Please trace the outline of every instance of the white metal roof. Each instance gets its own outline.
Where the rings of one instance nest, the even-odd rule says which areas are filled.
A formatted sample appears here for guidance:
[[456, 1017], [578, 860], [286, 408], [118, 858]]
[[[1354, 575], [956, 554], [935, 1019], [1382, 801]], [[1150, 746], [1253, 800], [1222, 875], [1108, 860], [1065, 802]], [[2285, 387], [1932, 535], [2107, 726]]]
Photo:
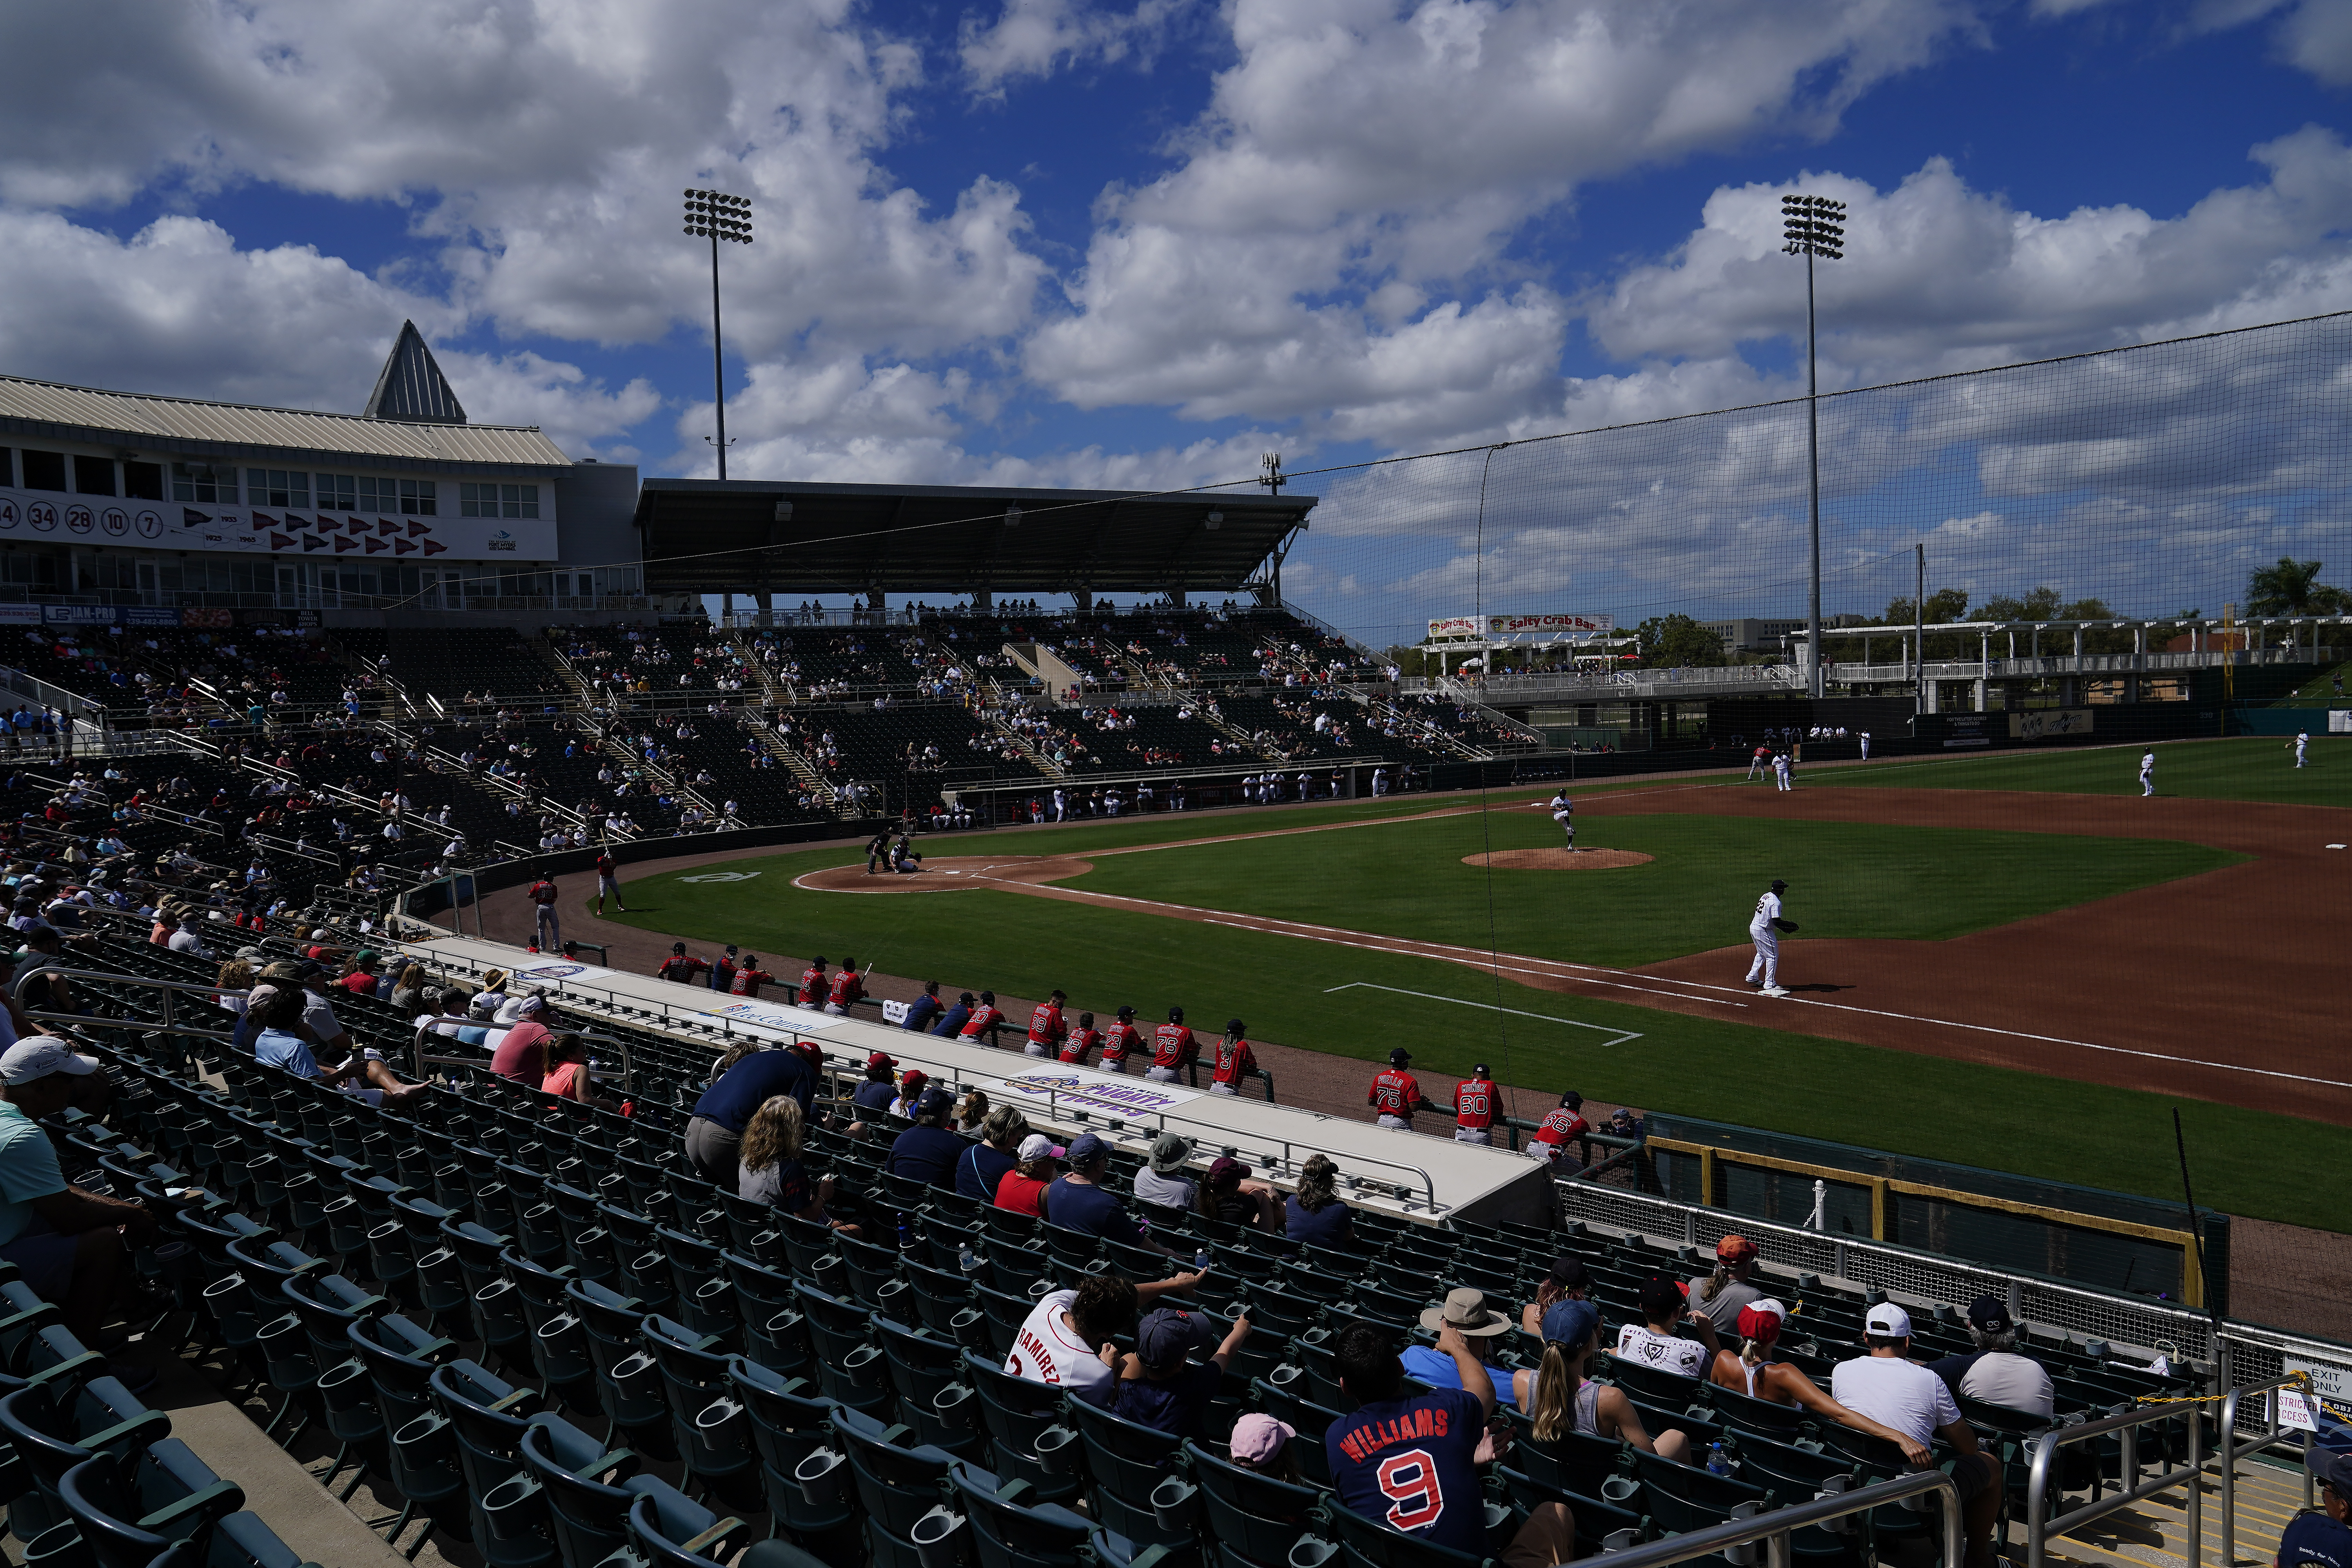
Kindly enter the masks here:
[[274, 447], [299, 452], [412, 462], [569, 468], [572, 461], [536, 427], [404, 422], [343, 415], [107, 391], [0, 375], [0, 426], [55, 437], [152, 445], [161, 449], [208, 452]]

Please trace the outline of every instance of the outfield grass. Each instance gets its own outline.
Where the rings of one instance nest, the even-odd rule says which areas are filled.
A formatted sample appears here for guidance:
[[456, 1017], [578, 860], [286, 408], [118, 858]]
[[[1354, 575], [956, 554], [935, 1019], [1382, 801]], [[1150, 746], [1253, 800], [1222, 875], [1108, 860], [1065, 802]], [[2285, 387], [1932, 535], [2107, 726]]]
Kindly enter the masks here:
[[2332, 708], [2347, 707], [2347, 697], [2338, 689], [2337, 682], [2352, 673], [2352, 666], [2341, 663], [2319, 673], [2289, 696], [2277, 701], [2273, 706]]
[[2149, 749], [2157, 754], [2155, 778], [2158, 795], [2352, 807], [2352, 737], [2314, 732], [2304, 770], [2293, 767], [2292, 737], [2254, 737], [2159, 742], [2153, 745], [1986, 754], [1958, 758], [1904, 759], [1818, 771], [1810, 777], [1822, 785], [2024, 791], [2137, 796], [2139, 757]]
[[1654, 855], [1651, 865], [1591, 871], [1487, 870], [1462, 861], [1487, 848], [1558, 847], [1564, 840], [1549, 816], [1517, 812], [1475, 814], [1366, 829], [1202, 845], [1106, 858], [1067, 886], [1114, 894], [1581, 962], [1633, 966], [1742, 942], [1756, 900], [1777, 875], [1790, 881], [1787, 909], [1807, 937], [1940, 940], [2235, 863], [2242, 856], [2188, 843], [1679, 814], [1587, 818], [1580, 827], [1580, 843]]
[[[1503, 1080], [1545, 1090], [1572, 1087], [1613, 1101], [2165, 1198], [2176, 1192], [2168, 1099], [1864, 1047], [1728, 1020], [1686, 1016], [1530, 989], [1439, 962], [981, 889], [940, 895], [860, 896], [802, 891], [792, 878], [856, 858], [836, 848], [762, 857], [629, 881], [630, 923], [714, 943], [735, 942], [761, 953], [850, 955], [882, 971], [1034, 996], [1058, 986], [1102, 1016], [1126, 1002], [1150, 1018], [1178, 1002], [1198, 1021], [1243, 1016], [1256, 1037], [1375, 1062], [1403, 1042], [1425, 1068], [1458, 1075], [1486, 1060]], [[2346, 1227], [2341, 1205], [2307, 1173], [2352, 1160], [2352, 1130], [2206, 1103], [2184, 1105], [2202, 1200], [2235, 1213], [2331, 1229]], [[1219, 818], [1092, 825], [1053, 834], [971, 836], [971, 852], [1051, 853], [1370, 814], [1356, 805]], [[1262, 841], [1244, 847], [1262, 858], [1276, 845], [1324, 848], [1356, 839], [1376, 858], [1392, 835], [1422, 831], [1401, 826]], [[723, 868], [760, 873], [755, 880], [713, 885], [678, 880]], [[1345, 908], [1330, 924], [1361, 925], [1366, 912]], [[1414, 803], [1380, 803], [1384, 815], [1428, 808]], [[1453, 941], [1480, 941], [1480, 929], [1447, 932]], [[1205, 851], [1169, 851], [1171, 863]], [[1163, 856], [1123, 858], [1139, 867]]]

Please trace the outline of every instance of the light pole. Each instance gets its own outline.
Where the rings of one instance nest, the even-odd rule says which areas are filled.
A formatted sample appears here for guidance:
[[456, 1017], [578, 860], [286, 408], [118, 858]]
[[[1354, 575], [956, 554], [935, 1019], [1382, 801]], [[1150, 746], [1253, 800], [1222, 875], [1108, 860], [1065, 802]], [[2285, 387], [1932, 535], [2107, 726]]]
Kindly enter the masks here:
[[1790, 194], [1783, 196], [1785, 254], [1803, 254], [1807, 262], [1808, 424], [1809, 441], [1809, 582], [1808, 647], [1811, 667], [1809, 689], [1811, 699], [1819, 701], [1824, 695], [1821, 608], [1820, 498], [1818, 434], [1818, 383], [1815, 327], [1814, 258], [1842, 259], [1844, 204], [1822, 197]]
[[720, 239], [749, 245], [752, 243], [752, 205], [750, 199], [709, 190], [688, 189], [684, 193], [684, 232], [689, 236], [708, 237], [710, 242], [713, 318], [714, 399], [719, 479], [723, 482], [727, 477], [727, 439], [725, 436], [718, 247]]

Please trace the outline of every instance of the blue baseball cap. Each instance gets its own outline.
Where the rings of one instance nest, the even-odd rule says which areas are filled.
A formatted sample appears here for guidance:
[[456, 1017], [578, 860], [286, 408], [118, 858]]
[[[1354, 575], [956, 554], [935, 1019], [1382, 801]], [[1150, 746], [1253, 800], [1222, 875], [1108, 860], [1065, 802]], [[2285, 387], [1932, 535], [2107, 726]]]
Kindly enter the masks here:
[[1591, 1301], [1580, 1300], [1564, 1300], [1554, 1303], [1542, 1315], [1540, 1325], [1542, 1338], [1548, 1343], [1559, 1343], [1566, 1352], [1572, 1354], [1589, 1342], [1601, 1325], [1600, 1312]]
[[1092, 1132], [1082, 1134], [1069, 1145], [1067, 1160], [1073, 1166], [1083, 1166], [1108, 1156], [1110, 1148], [1107, 1142]]
[[1137, 1328], [1137, 1354], [1148, 1370], [1164, 1373], [1181, 1365], [1194, 1349], [1213, 1349], [1219, 1339], [1204, 1317], [1177, 1309], [1160, 1308], [1146, 1315]]

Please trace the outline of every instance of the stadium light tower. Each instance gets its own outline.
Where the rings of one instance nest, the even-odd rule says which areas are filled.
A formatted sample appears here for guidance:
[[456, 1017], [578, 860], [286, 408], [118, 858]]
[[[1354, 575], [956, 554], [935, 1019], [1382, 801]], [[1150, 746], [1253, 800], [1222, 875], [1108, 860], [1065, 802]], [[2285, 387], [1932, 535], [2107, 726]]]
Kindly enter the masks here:
[[1845, 204], [1817, 196], [1787, 194], [1782, 199], [1784, 221], [1784, 254], [1801, 254], [1806, 258], [1807, 307], [1809, 468], [1809, 584], [1808, 647], [1811, 665], [1809, 693], [1816, 701], [1824, 696], [1822, 633], [1821, 616], [1821, 580], [1818, 391], [1814, 268], [1814, 258], [1841, 259]]
[[710, 190], [688, 189], [684, 193], [684, 233], [695, 237], [708, 237], [710, 242], [713, 312], [714, 400], [717, 435], [713, 443], [718, 454], [718, 478], [724, 482], [727, 477], [727, 439], [725, 436], [718, 246], [721, 240], [748, 245], [753, 243], [751, 200]]

